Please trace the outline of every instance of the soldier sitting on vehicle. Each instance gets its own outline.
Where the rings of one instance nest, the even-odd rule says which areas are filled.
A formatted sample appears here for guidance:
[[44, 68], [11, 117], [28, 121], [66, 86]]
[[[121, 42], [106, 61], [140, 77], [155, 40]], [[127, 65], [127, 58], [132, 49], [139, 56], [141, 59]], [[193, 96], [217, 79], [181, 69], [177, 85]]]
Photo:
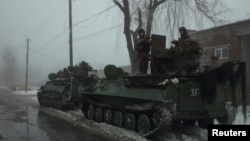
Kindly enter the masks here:
[[198, 41], [190, 38], [185, 27], [181, 27], [179, 28], [180, 38], [177, 40], [172, 40], [174, 41], [170, 42], [176, 46], [169, 49], [170, 55], [174, 56], [172, 58], [172, 59], [165, 60], [169, 65], [168, 70], [171, 70], [177, 73], [178, 74], [190, 73], [195, 71], [198, 67], [200, 63], [199, 64], [199, 59], [202, 53], [202, 49]]
[[170, 42], [176, 46], [174, 47], [184, 47], [188, 44], [189, 40], [190, 42], [191, 40], [188, 34], [187, 35], [187, 31], [185, 27], [180, 27], [179, 29], [180, 37], [177, 42], [177, 40], [174, 40]]

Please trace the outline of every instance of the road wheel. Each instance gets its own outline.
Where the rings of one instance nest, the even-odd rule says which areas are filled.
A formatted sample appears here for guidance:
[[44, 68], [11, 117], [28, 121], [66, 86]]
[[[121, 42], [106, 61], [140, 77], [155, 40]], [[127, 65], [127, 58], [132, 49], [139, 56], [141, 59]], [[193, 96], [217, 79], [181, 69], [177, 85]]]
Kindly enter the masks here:
[[40, 105], [43, 106], [44, 106], [45, 101], [44, 103], [45, 98], [42, 96], [41, 97], [41, 101]]
[[97, 122], [101, 122], [103, 117], [103, 113], [101, 108], [96, 108], [95, 111], [95, 119]]
[[114, 111], [113, 122], [114, 125], [118, 127], [121, 127], [122, 126], [123, 116], [121, 111]]
[[61, 109], [62, 103], [61, 105], [62, 102], [60, 98], [58, 99], [56, 99], [56, 107], [57, 109]]
[[51, 98], [47, 98], [48, 102], [48, 107], [53, 107], [51, 105], [53, 104], [51, 104], [52, 102]]
[[104, 122], [110, 124], [111, 124], [112, 120], [112, 111], [108, 109], [104, 110]]
[[45, 106], [48, 107], [49, 103], [47, 102], [49, 102], [47, 97], [44, 97], [45, 101]]
[[52, 108], [56, 108], [56, 100], [55, 99], [51, 99], [51, 106]]
[[93, 120], [94, 120], [95, 113], [94, 106], [93, 105], [89, 105], [87, 111], [87, 115], [88, 119]]
[[150, 126], [150, 121], [147, 115], [143, 114], [138, 117], [137, 125], [139, 134], [143, 134], [141, 135], [148, 133], [150, 130], [151, 124]]
[[134, 130], [136, 122], [135, 115], [132, 113], [125, 113], [124, 120], [124, 125], [126, 129], [130, 130]]
[[53, 108], [53, 99], [49, 98], [49, 107]]

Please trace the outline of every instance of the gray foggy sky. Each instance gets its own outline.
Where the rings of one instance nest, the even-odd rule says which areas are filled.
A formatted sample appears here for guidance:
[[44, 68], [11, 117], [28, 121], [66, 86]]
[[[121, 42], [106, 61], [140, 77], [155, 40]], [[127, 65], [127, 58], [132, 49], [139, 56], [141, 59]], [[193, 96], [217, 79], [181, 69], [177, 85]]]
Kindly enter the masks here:
[[[29, 37], [30, 41], [29, 59], [30, 58], [29, 66], [39, 69], [41, 74], [47, 76], [48, 72], [55, 71], [69, 65], [68, 24], [68, 0], [0, 0], [0, 17], [1, 21], [0, 26], [0, 49], [7, 46], [14, 49], [17, 57], [17, 64], [25, 67], [26, 45], [26, 38]], [[73, 18], [73, 45], [74, 65], [79, 63], [82, 60], [89, 62], [91, 66], [96, 69], [103, 68], [106, 64], [125, 65], [129, 65], [129, 59], [123, 35], [122, 26], [116, 27], [118, 25], [122, 23], [122, 15], [117, 7], [111, 8], [105, 12], [86, 21], [83, 21], [114, 5], [112, 0], [72, 0]], [[229, 17], [232, 23], [233, 22], [250, 18], [250, 0], [224, 0], [227, 2], [227, 6], [233, 10]], [[116, 37], [120, 35], [120, 39]], [[106, 32], [101, 32], [107, 30]], [[0, 60], [0, 65], [2, 64]]]

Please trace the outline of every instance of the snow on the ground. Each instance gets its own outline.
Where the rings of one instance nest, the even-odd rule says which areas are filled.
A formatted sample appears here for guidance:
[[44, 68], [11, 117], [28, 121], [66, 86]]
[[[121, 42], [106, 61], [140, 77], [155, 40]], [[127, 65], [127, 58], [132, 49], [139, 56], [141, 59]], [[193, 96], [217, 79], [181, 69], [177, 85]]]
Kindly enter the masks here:
[[14, 94], [27, 95], [36, 95], [37, 93], [38, 88], [36, 87], [32, 87], [32, 89], [30, 90], [24, 91], [26, 90], [21, 90], [13, 91]]
[[[99, 130], [104, 133], [115, 137], [118, 138], [123, 138], [123, 140], [147, 141], [149, 141], [147, 139], [142, 137], [137, 134], [130, 131], [109, 125], [105, 123], [98, 123], [90, 121], [84, 118], [84, 116], [80, 109], [78, 109], [74, 111], [70, 111], [64, 112], [49, 108], [45, 108], [47, 112], [48, 111], [52, 110], [58, 112], [54, 112], [52, 113], [57, 113], [56, 116], [60, 115], [72, 121], [73, 121], [74, 124], [78, 124], [77, 126]], [[165, 132], [163, 136], [159, 136], [155, 139], [152, 141], [206, 141], [207, 139], [207, 130], [199, 128], [191, 128], [193, 127], [186, 129], [186, 131], [174, 132]], [[247, 107], [248, 112], [246, 121], [244, 123], [244, 117], [242, 112], [242, 108], [243, 107], [239, 106], [235, 121], [234, 121], [233, 125], [238, 125], [243, 124], [250, 125], [250, 106]], [[24, 91], [14, 91], [15, 94], [28, 95], [36, 95], [37, 93], [37, 89], [35, 88], [26, 92]], [[34, 101], [37, 101], [37, 97], [33, 96], [31, 99]], [[215, 119], [215, 123], [216, 125], [216, 121]]]
[[38, 88], [36, 87], [32, 87], [31, 90], [26, 90], [28, 91], [22, 90], [20, 90], [12, 91], [13, 94], [19, 95], [23, 95], [32, 96], [29, 98], [32, 98], [30, 99], [36, 103], [38, 102], [37, 95], [36, 97], [38, 90]]
[[247, 106], [247, 118], [245, 122], [244, 121], [244, 116], [242, 112], [242, 106], [239, 106], [238, 109], [237, 115], [235, 120], [233, 124], [236, 125], [243, 125], [241, 124], [245, 125], [243, 124], [247, 125], [250, 125], [250, 106]]
[[[236, 118], [233, 124], [237, 125], [238, 124], [245, 124], [250, 125], [250, 106], [247, 107], [248, 112], [247, 113], [247, 119], [245, 123], [244, 121], [244, 117], [242, 111], [242, 106], [240, 106], [238, 107], [238, 111], [236, 117]], [[32, 87], [32, 89], [27, 91], [26, 93], [24, 90], [13, 91], [14, 94], [27, 95], [37, 95], [38, 88], [36, 87]], [[37, 100], [37, 98], [35, 97], [31, 99], [38, 101]], [[72, 110], [71, 113], [73, 113]]]
[[[141, 141], [149, 141], [148, 139], [144, 138], [133, 132], [106, 124], [107, 123], [98, 123], [85, 119], [80, 109], [79, 109], [75, 111], [69, 111], [66, 113], [67, 117], [75, 121], [84, 119], [86, 121], [80, 123], [80, 126], [87, 128], [95, 128], [106, 134], [113, 136], [117, 138], [121, 138], [130, 140]], [[186, 128], [182, 131], [174, 132], [176, 131], [170, 131], [172, 132], [166, 131], [163, 136], [159, 136], [155, 139], [152, 141], [207, 141], [207, 130], [199, 128], [193, 127], [190, 127]], [[239, 106], [237, 115], [234, 123], [232, 124], [249, 124], [250, 126], [250, 106], [248, 106], [248, 117], [245, 123], [244, 122], [244, 117], [241, 111], [241, 106]]]
[[147, 139], [139, 135], [134, 132], [124, 129], [122, 129], [118, 127], [113, 126], [105, 123], [96, 123], [94, 121], [94, 125], [95, 124], [98, 126], [99, 126], [100, 130], [103, 130], [101, 131], [109, 135], [115, 136], [117, 138], [127, 138], [131, 140], [138, 141], [148, 141]]
[[[136, 133], [131, 131], [127, 130], [117, 127], [104, 123], [99, 123], [91, 121], [87, 119], [83, 119], [86, 121], [80, 123], [80, 125], [79, 126], [87, 128], [95, 128], [100, 131], [106, 134], [121, 140], [122, 141], [126, 140], [129, 141], [149, 141], [145, 138], [144, 138]], [[68, 111], [66, 115], [67, 115], [67, 117], [71, 119], [77, 121], [77, 120], [81, 120], [85, 117], [80, 109], [78, 109], [74, 111]]]

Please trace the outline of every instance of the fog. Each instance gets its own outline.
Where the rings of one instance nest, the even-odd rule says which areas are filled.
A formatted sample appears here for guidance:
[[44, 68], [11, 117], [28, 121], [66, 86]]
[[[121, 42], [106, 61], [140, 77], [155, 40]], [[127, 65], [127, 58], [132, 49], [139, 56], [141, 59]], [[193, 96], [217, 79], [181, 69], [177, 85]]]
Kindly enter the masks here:
[[[0, 64], [1, 84], [5, 80], [9, 78], [16, 82], [24, 82], [25, 80], [26, 57], [27, 47], [27, 39], [29, 39], [29, 53], [28, 74], [29, 82], [41, 82], [47, 79], [47, 75], [51, 72], [55, 72], [69, 65], [69, 47], [68, 43], [69, 35], [68, 26], [69, 28], [68, 15], [68, 0], [0, 0], [0, 17], [1, 21], [0, 26], [0, 50], [1, 56], [5, 53], [3, 48], [9, 48], [13, 51], [14, 64], [8, 67], [1, 57]], [[73, 27], [73, 64], [75, 65], [79, 63], [83, 60], [87, 61], [94, 69], [101, 69], [108, 64], [114, 64], [118, 66], [129, 65], [129, 58], [124, 39], [122, 23], [123, 19], [122, 14], [118, 8], [113, 4], [112, 0], [74, 0], [72, 3]], [[250, 1], [246, 0], [226, 0], [228, 7], [232, 9], [232, 13], [230, 15], [230, 22], [234, 22], [250, 18], [250, 9], [246, 6], [250, 5]], [[187, 27], [190, 28], [195, 29], [195, 27]]]

